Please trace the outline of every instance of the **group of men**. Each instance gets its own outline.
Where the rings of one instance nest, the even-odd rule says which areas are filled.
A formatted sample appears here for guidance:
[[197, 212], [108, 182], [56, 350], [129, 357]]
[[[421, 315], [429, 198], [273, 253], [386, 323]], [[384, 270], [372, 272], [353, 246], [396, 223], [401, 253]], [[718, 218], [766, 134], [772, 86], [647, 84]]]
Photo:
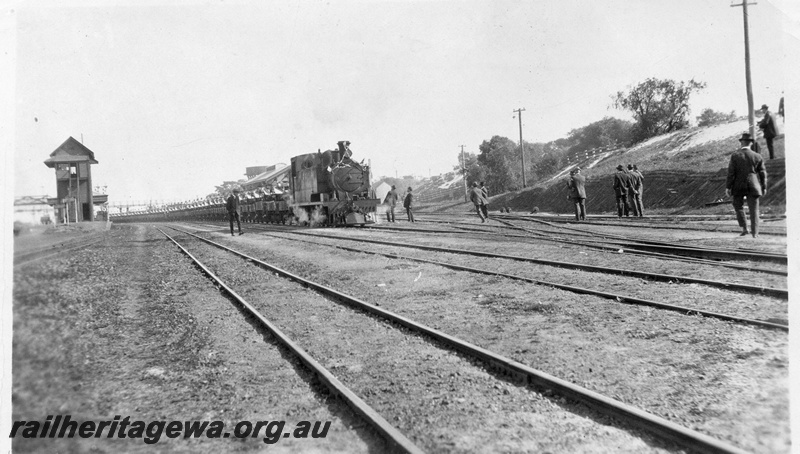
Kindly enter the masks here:
[[[388, 222], [395, 223], [395, 208], [400, 199], [400, 195], [396, 192], [396, 185], [392, 185], [390, 190], [384, 199], [384, 204], [387, 205], [387, 210], [386, 214]], [[412, 187], [408, 187], [407, 192], [403, 200], [403, 205], [406, 211], [409, 222], [415, 222], [412, 209], [413, 209], [413, 191]]]
[[637, 165], [628, 164], [627, 169], [621, 164], [617, 166], [617, 171], [614, 176], [612, 185], [615, 192], [618, 215], [619, 218], [626, 217], [630, 217], [631, 211], [635, 217], [643, 217], [643, 205], [642, 201], [643, 185], [644, 178]]

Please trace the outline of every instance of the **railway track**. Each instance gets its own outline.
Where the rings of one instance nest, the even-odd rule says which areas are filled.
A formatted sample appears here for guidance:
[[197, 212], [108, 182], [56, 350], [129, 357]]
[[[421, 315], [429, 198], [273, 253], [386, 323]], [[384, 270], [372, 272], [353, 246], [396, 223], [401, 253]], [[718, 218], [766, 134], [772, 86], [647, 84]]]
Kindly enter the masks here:
[[[640, 228], [674, 230], [686, 230], [711, 231], [725, 233], [739, 233], [741, 229], [734, 229], [727, 227], [709, 225], [705, 226], [689, 225], [682, 225], [678, 226], [658, 223], [662, 218], [649, 219], [649, 217], [643, 218], [626, 218], [622, 221], [614, 217], [608, 217], [609, 221], [600, 220], [596, 217], [591, 217], [589, 223], [592, 225], [622, 227], [627, 228]], [[494, 214], [493, 218], [502, 217], [510, 217], [530, 221], [545, 221], [544, 217], [539, 217], [523, 215], [501, 215]], [[771, 228], [765, 228], [759, 234], [774, 236], [787, 236], [786, 229]], [[546, 221], [556, 223], [570, 223], [574, 221], [570, 216], [557, 217], [551, 216], [547, 216]], [[770, 221], [773, 219], [769, 219], [765, 221]], [[734, 218], [731, 222], [735, 222]]]
[[[580, 294], [592, 295], [622, 303], [651, 307], [680, 313], [691, 316], [695, 315], [782, 331], [788, 331], [788, 324], [731, 315], [702, 309], [676, 305], [616, 293], [600, 291], [577, 286], [535, 279], [517, 275], [440, 261], [389, 253], [370, 251], [361, 249], [304, 240], [300, 240], [312, 244], [336, 248], [353, 252], [358, 252], [430, 264], [461, 271], [501, 277], [534, 284], [547, 286]], [[272, 231], [278, 233], [309, 236], [333, 240], [339, 240], [344, 238], [311, 234], [304, 232], [290, 231]], [[395, 243], [364, 240], [352, 240], [395, 246]], [[261, 230], [266, 234], [275, 238], [288, 239], [287, 237], [273, 234], [266, 230]], [[447, 249], [438, 252], [451, 252]]]
[[644, 249], [666, 250], [676, 254], [696, 255], [718, 259], [769, 261], [786, 264], [786, 255], [771, 252], [742, 249], [735, 250], [686, 245], [663, 241], [656, 241], [645, 238], [632, 237], [607, 233], [591, 232], [576, 227], [564, 226], [556, 226], [553, 222], [535, 219], [516, 218], [508, 216], [504, 219], [529, 221], [555, 228], [559, 228], [574, 233], [599, 237], [609, 240], [615, 240], [632, 247]]
[[158, 230], [177, 246], [217, 285], [251, 316], [279, 342], [297, 357], [307, 368], [311, 370], [330, 392], [339, 397], [357, 414], [361, 416], [376, 432], [382, 435], [392, 449], [398, 452], [419, 454], [424, 452], [388, 422], [348, 388], [329, 371], [267, 319], [261, 312], [248, 302], [177, 241], [160, 229]]
[[89, 239], [83, 238], [60, 242], [46, 246], [46, 247], [30, 251], [23, 251], [15, 252], [13, 261], [15, 267], [22, 266], [43, 259], [52, 257], [76, 250], [86, 248], [106, 240], [106, 235], [103, 235], [99, 238], [93, 237]]
[[[583, 241], [561, 237], [554, 235], [547, 235], [541, 231], [536, 231], [517, 226], [502, 220], [502, 226], [493, 225], [488, 227], [481, 224], [451, 221], [442, 221], [424, 220], [423, 222], [441, 223], [450, 225], [459, 230], [484, 235], [495, 235], [527, 241], [540, 241], [575, 245], [610, 252], [617, 252], [621, 249], [619, 245], [610, 245], [597, 241]], [[631, 249], [625, 249], [626, 253], [635, 255], [655, 257], [670, 260], [748, 271], [785, 276], [789, 275], [786, 270], [760, 267], [684, 256], [666, 253], [653, 252]], [[455, 230], [435, 230], [419, 228], [400, 228], [381, 225], [380, 227], [367, 227], [398, 231], [443, 234], [459, 233]], [[504, 227], [533, 234], [535, 236], [508, 233], [485, 230], [487, 228]]]
[[[498, 258], [545, 265], [600, 273], [621, 275], [657, 281], [695, 283], [730, 290], [764, 294], [788, 300], [788, 289], [776, 288], [761, 286], [718, 281], [685, 276], [645, 272], [634, 270], [591, 265], [564, 261], [540, 259], [528, 257], [446, 247], [431, 246], [393, 241], [386, 241], [360, 238], [352, 239], [345, 237], [337, 236], [336, 239], [348, 241], [362, 242], [390, 246], [395, 246], [430, 251], [469, 255], [477, 257]], [[298, 234], [308, 234], [301, 232], [291, 232]]]
[[[603, 415], [609, 415], [624, 421], [635, 429], [646, 431], [659, 439], [678, 444], [688, 449], [700, 452], [744, 452], [740, 448], [671, 422], [634, 407], [530, 367], [503, 356], [397, 314], [284, 270], [253, 257], [187, 231], [173, 228], [228, 253], [236, 255], [242, 260], [265, 269], [271, 274], [278, 274], [326, 296], [334, 301], [368, 314], [373, 317], [390, 322], [434, 341], [434, 347], [441, 346], [478, 361], [508, 380], [521, 380], [534, 389], [548, 389], [568, 398], [586, 405]], [[304, 318], [302, 314], [292, 312], [290, 319], [295, 320]], [[225, 284], [225, 292], [235, 295], [235, 290]], [[521, 401], [512, 399], [510, 405], [518, 408]], [[202, 266], [205, 274], [213, 274], [208, 267]], [[344, 314], [345, 320], [356, 316]], [[185, 248], [180, 247], [186, 254], [191, 255]], [[420, 375], [415, 369], [410, 374]], [[390, 406], [402, 405], [399, 401]], [[405, 399], [413, 399], [412, 395]]]
[[[568, 231], [573, 235], [577, 235], [602, 238], [604, 243], [613, 243], [628, 249], [664, 253], [672, 255], [681, 255], [716, 260], [746, 260], [772, 262], [787, 265], [787, 256], [783, 254], [750, 250], [735, 250], [696, 246], [640, 238], [597, 232], [590, 232], [579, 228], [566, 226], [557, 226], [548, 221], [510, 216], [494, 217], [494, 219], [503, 222], [514, 220], [533, 222], [554, 228]], [[537, 231], [520, 227], [530, 233], [543, 234]]]

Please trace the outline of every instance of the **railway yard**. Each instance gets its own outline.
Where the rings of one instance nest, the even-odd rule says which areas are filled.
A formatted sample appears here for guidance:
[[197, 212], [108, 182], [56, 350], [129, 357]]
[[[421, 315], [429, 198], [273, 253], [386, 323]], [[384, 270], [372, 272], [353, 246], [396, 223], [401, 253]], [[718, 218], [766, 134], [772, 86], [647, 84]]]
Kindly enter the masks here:
[[403, 221], [348, 228], [315, 228], [269, 224], [243, 223], [244, 235], [230, 236], [227, 223], [210, 221], [117, 224], [84, 232], [52, 229], [15, 239], [14, 297], [13, 420], [43, 419], [42, 415], [69, 414], [77, 420], [111, 420], [118, 414], [141, 420], [220, 420], [229, 428], [241, 421], [285, 421], [289, 428], [301, 421], [330, 421], [330, 427], [304, 438], [284, 436], [167, 438], [151, 445], [136, 439], [13, 439], [14, 452], [204, 452], [268, 450], [278, 452], [524, 452], [575, 453], [790, 452], [787, 248], [785, 217], [765, 218], [759, 239], [741, 238], [731, 216], [657, 216], [631, 220], [597, 216], [578, 224], [567, 218], [496, 213], [484, 225], [473, 215], [419, 214], [416, 224]]

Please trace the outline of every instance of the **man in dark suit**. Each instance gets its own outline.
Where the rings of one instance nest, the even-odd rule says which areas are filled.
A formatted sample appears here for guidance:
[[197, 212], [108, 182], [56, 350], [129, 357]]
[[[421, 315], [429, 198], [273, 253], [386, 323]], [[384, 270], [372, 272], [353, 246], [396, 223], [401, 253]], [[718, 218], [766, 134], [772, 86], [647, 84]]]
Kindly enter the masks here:
[[404, 207], [406, 210], [409, 222], [415, 222], [412, 210], [413, 208], [413, 200], [412, 187], [409, 187], [403, 203]]
[[481, 219], [482, 223], [486, 222], [485, 211], [485, 207], [488, 203], [487, 199], [483, 195], [484, 193], [482, 189], [478, 187], [477, 183], [473, 182], [470, 192], [470, 199], [475, 206], [476, 211]]
[[569, 197], [573, 202], [575, 206], [575, 214], [577, 222], [585, 220], [586, 213], [585, 202], [586, 198], [585, 185], [585, 177], [580, 174], [580, 167], [577, 167], [570, 172], [570, 177], [567, 181], [567, 186], [570, 192]]
[[766, 141], [770, 159], [774, 159], [773, 140], [777, 133], [773, 118], [765, 103], [761, 108], [764, 116], [758, 124], [759, 127], [763, 132], [764, 137]]
[[750, 216], [751, 231], [754, 238], [758, 238], [759, 218], [759, 197], [767, 193], [767, 176], [762, 157], [750, 149], [750, 143], [754, 141], [748, 133], [744, 133], [740, 139], [741, 148], [732, 154], [729, 163], [726, 184], [726, 195], [733, 196], [733, 203], [738, 223], [742, 229], [740, 236], [748, 235], [747, 224], [743, 206], [746, 197]]
[[631, 187], [631, 180], [630, 175], [625, 170], [624, 166], [620, 164], [617, 167], [617, 171], [614, 176], [613, 183], [613, 187], [615, 191], [617, 208], [618, 208], [618, 217], [620, 218], [624, 215], [629, 218], [629, 206], [627, 200], [627, 195]]
[[482, 210], [484, 217], [488, 219], [488, 187], [485, 186], [485, 182], [481, 181], [480, 184], [480, 188], [483, 196], [486, 201], [486, 203], [482, 206]]
[[239, 194], [240, 190], [238, 188], [234, 188], [232, 193], [227, 199], [226, 203], [226, 207], [229, 217], [231, 235], [234, 236], [234, 221], [235, 219], [238, 229], [239, 235], [243, 234], [241, 227], [240, 221]]
[[641, 195], [643, 175], [639, 173], [635, 165], [629, 164], [627, 167], [631, 182], [631, 187], [628, 194], [629, 200], [634, 216], [643, 217], [643, 211]]

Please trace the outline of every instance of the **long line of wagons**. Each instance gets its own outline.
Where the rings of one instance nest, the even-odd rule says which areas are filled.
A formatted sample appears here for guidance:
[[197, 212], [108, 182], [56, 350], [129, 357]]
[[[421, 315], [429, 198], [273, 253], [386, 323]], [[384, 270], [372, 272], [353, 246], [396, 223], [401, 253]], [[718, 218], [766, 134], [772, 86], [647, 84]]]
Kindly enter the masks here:
[[[375, 222], [376, 208], [380, 203], [371, 188], [370, 166], [353, 160], [348, 141], [339, 141], [337, 149], [299, 155], [292, 158], [288, 170], [288, 184], [278, 187], [272, 185], [253, 189], [239, 194], [242, 221], [248, 223], [296, 224], [342, 226], [363, 225]], [[226, 199], [220, 195], [188, 204], [178, 204], [153, 207], [141, 212], [131, 213], [122, 213], [111, 215], [111, 220], [115, 222], [227, 221]]]

